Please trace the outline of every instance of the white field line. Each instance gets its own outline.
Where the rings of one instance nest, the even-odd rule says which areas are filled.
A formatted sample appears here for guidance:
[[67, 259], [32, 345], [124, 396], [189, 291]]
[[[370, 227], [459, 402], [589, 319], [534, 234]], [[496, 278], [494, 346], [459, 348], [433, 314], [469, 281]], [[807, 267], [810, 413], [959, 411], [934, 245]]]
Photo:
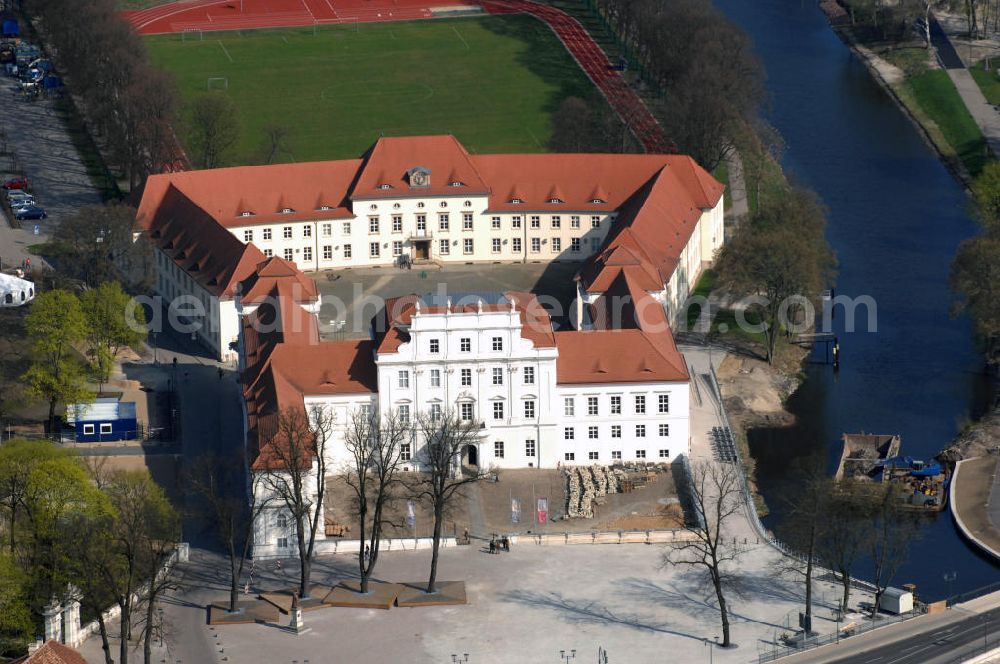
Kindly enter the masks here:
[[235, 63], [233, 59], [224, 45], [221, 40], [217, 40], [217, 42], [231, 63]]
[[467, 50], [471, 50], [470, 46], [455, 26], [452, 26], [452, 28], [455, 33], [459, 38], [460, 39]]

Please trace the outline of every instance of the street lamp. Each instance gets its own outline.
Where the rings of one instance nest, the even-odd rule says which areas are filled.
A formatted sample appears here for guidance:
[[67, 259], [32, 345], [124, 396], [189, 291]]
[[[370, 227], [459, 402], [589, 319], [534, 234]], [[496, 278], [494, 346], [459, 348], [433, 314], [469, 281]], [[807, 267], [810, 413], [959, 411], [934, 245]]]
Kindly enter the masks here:
[[951, 571], [943, 573], [943, 579], [948, 585], [948, 597], [946, 598], [946, 602], [952, 598], [953, 594], [953, 583], [957, 577], [957, 571]]
[[560, 650], [560, 656], [562, 661], [567, 664], [576, 657], [576, 650], [572, 649], [568, 654], [565, 650]]
[[[710, 664], [712, 664], [714, 660], [714, 651], [712, 642], [706, 638], [702, 640], [704, 644], [709, 650], [710, 658]], [[717, 637], [715, 637], [717, 642]]]
[[158, 607], [159, 627], [159, 644], [162, 649], [163, 645], [163, 633], [164, 629], [163, 624], [163, 607]]

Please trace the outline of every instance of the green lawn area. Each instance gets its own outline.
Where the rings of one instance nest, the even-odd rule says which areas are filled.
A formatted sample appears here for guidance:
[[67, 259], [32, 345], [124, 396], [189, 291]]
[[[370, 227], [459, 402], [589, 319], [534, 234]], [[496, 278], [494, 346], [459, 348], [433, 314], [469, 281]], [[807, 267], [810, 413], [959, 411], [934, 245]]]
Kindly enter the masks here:
[[203, 32], [204, 40], [182, 40], [179, 35], [149, 37], [147, 42], [153, 62], [175, 73], [185, 99], [206, 93], [209, 78], [225, 78], [229, 89], [217, 93], [230, 95], [239, 109], [242, 134], [233, 162], [251, 163], [263, 140], [263, 128], [269, 124], [284, 124], [291, 130], [285, 161], [302, 161], [357, 157], [381, 135], [452, 133], [472, 152], [544, 152], [551, 132], [550, 116], [567, 95], [587, 97], [593, 86], [548, 27], [528, 16], [504, 16], [393, 23], [371, 23], [323, 28], [314, 33], [312, 28], [215, 33]]
[[982, 134], [969, 113], [952, 82], [944, 70], [932, 70], [906, 79], [906, 85], [917, 103], [930, 119], [935, 122], [946, 140], [953, 148], [970, 173], [974, 176], [980, 172], [985, 161], [985, 144]]
[[[1000, 105], [1000, 76], [996, 72], [996, 67], [993, 66], [992, 71], [984, 70], [983, 62], [979, 62], [968, 70], [980, 88], [989, 103], [995, 105]], [[994, 60], [990, 63], [992, 65], [1000, 65], [1000, 61]]]
[[[717, 280], [717, 273], [712, 269], [706, 269], [702, 274], [693, 291], [691, 292], [690, 297], [703, 297], [707, 299], [709, 295], [714, 288]], [[701, 304], [697, 302], [691, 304], [687, 312], [687, 330], [692, 330], [701, 314]]]

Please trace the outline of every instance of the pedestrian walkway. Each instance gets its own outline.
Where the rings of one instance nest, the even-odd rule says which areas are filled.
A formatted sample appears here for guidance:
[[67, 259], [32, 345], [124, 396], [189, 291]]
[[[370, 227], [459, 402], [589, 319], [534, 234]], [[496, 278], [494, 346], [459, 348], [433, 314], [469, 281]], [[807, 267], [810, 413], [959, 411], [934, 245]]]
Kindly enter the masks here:
[[950, 501], [952, 514], [965, 537], [995, 559], [1000, 560], [1000, 529], [997, 525], [1000, 520], [1000, 486], [997, 482], [998, 457], [988, 456], [975, 459], [963, 460], [957, 465], [952, 479]]

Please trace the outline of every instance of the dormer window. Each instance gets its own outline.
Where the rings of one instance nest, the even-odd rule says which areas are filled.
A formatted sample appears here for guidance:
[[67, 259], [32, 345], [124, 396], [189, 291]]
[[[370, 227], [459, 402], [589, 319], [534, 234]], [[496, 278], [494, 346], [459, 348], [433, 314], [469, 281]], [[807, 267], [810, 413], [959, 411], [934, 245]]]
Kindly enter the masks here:
[[411, 188], [422, 188], [429, 187], [431, 183], [430, 179], [431, 171], [423, 167], [417, 166], [409, 169], [406, 173], [408, 183]]
[[280, 209], [281, 214], [289, 214], [294, 212], [294, 209], [287, 207]]
[[596, 198], [589, 201], [593, 204], [603, 204], [606, 202], [605, 201], [601, 199]]
[[238, 215], [241, 217], [251, 217], [255, 215], [255, 213], [251, 211], [243, 211]]
[[549, 204], [559, 204], [563, 202], [563, 201], [557, 198], [550, 198], [548, 201]]
[[391, 185], [387, 183], [383, 183], [378, 186], [379, 191], [380, 190], [388, 190], [392, 188], [392, 185]]
[[511, 204], [523, 204], [523, 200], [519, 198], [512, 198], [510, 201]]
[[461, 187], [465, 185], [461, 182], [456, 180], [457, 181], [454, 181], [450, 182], [450, 186], [453, 187]]
[[333, 209], [331, 206], [323, 205], [319, 207], [319, 211], [329, 211]]

